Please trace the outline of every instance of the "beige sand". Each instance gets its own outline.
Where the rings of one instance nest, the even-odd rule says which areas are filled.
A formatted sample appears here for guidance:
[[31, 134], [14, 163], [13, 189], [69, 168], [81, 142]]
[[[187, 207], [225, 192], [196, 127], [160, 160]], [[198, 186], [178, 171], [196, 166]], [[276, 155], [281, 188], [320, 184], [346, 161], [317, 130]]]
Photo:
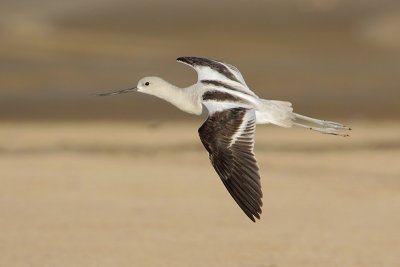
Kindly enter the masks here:
[[256, 152], [261, 169], [264, 198], [262, 220], [253, 224], [241, 211], [228, 194], [209, 163], [207, 156], [198, 139], [196, 124], [149, 125], [139, 124], [80, 123], [50, 124], [2, 124], [0, 129], [0, 266], [241, 266], [245, 267], [310, 266], [400, 266], [400, 125], [388, 123], [379, 125], [352, 123], [354, 130], [351, 139], [314, 134], [304, 130], [288, 130], [267, 126], [258, 128]]

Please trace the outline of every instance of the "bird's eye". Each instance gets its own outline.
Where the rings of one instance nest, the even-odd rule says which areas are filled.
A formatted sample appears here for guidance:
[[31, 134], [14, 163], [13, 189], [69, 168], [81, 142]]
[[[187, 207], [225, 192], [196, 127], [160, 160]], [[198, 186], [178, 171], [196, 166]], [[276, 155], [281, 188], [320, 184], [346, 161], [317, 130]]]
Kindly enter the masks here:
[[145, 86], [148, 86], [150, 83], [149, 82], [145, 82]]

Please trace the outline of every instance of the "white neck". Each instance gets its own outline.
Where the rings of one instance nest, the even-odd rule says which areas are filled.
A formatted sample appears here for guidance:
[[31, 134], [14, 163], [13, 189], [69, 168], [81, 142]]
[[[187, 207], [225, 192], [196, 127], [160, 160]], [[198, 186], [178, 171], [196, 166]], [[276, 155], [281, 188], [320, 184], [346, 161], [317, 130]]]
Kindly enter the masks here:
[[166, 85], [159, 89], [154, 95], [170, 103], [178, 108], [183, 111], [191, 114], [200, 115], [202, 111], [202, 107], [200, 101], [198, 97], [190, 87], [185, 89], [179, 88], [171, 84], [166, 83]]

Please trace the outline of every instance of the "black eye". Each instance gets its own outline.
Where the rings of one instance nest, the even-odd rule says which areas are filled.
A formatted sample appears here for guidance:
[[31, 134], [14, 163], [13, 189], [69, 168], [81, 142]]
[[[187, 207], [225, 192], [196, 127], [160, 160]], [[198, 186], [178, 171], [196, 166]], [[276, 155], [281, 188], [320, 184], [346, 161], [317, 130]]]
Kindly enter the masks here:
[[148, 86], [150, 83], [149, 82], [145, 82], [145, 86]]

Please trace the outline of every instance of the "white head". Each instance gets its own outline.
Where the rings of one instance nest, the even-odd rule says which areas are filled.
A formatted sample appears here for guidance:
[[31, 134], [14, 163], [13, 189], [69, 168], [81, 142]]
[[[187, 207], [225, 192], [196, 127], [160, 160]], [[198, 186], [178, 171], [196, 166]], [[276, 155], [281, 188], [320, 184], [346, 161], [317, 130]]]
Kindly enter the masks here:
[[166, 88], [171, 87], [171, 84], [170, 84], [164, 80], [162, 78], [153, 76], [154, 77], [145, 77], [139, 80], [139, 81], [136, 87], [138, 92], [144, 93], [146, 94], [153, 95], [157, 96], [163, 93], [163, 92]]
[[101, 96], [115, 95], [124, 93], [133, 92], [139, 92], [151, 95], [160, 96], [162, 96], [165, 92], [167, 88], [171, 87], [173, 86], [161, 78], [153, 76], [154, 77], [145, 77], [139, 80], [139, 81], [136, 87], [120, 90], [108, 93], [98, 94]]

